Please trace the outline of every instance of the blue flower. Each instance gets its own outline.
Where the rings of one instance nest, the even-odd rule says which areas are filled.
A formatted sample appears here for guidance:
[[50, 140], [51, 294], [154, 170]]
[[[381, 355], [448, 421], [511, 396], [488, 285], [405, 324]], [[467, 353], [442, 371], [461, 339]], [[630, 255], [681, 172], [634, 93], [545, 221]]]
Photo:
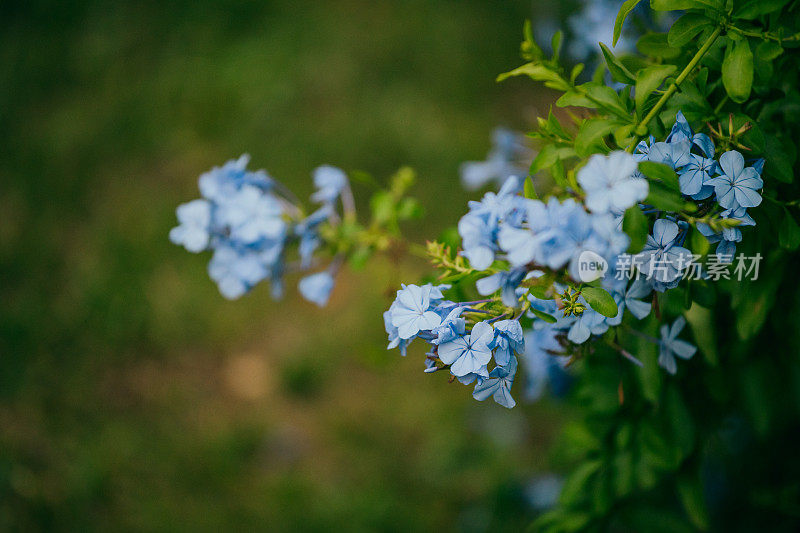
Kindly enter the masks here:
[[518, 299], [516, 290], [528, 272], [523, 268], [516, 268], [509, 271], [502, 271], [476, 281], [476, 288], [479, 294], [486, 296], [493, 294], [502, 288], [502, 300], [504, 304], [510, 307], [516, 307], [518, 303]]
[[642, 252], [633, 257], [637, 267], [656, 290], [662, 291], [679, 281], [682, 274], [692, 261], [692, 255], [690, 251], [678, 245], [677, 241], [679, 233], [678, 225], [674, 222], [666, 219], [660, 219], [655, 222], [652, 235], [647, 237], [647, 242]]
[[630, 287], [626, 290], [624, 298], [624, 306], [638, 319], [642, 319], [650, 314], [652, 306], [651, 302], [645, 302], [641, 300], [652, 292], [652, 289], [644, 279], [638, 278], [631, 283]]
[[648, 156], [649, 161], [664, 164], [669, 166], [675, 170], [677, 170], [687, 165], [690, 161], [690, 156], [691, 142], [688, 140], [680, 140], [671, 142], [656, 142], [650, 148]]
[[719, 166], [721, 170], [721, 175], [708, 180], [707, 184], [714, 187], [717, 200], [724, 209], [737, 209], [741, 207], [754, 207], [759, 205], [763, 199], [757, 191], [763, 187], [763, 181], [760, 177], [758, 171], [752, 167], [745, 167], [744, 157], [738, 151], [727, 151], [719, 157]]
[[431, 328], [430, 332], [434, 337], [430, 342], [437, 345], [446, 342], [452, 341], [457, 337], [464, 334], [466, 330], [466, 321], [459, 316], [466, 310], [466, 307], [460, 306], [455, 306], [446, 316], [438, 326]]
[[494, 340], [488, 345], [495, 350], [494, 357], [497, 365], [502, 366], [506, 366], [513, 357], [514, 353], [521, 353], [524, 349], [524, 342], [523, 331], [518, 320], [499, 320], [494, 325]]
[[307, 300], [314, 303], [320, 307], [324, 307], [327, 303], [334, 285], [334, 279], [332, 274], [328, 271], [324, 271], [307, 276], [301, 279], [298, 284], [298, 288], [302, 296]]
[[320, 245], [321, 241], [319, 234], [318, 229], [321, 224], [329, 219], [334, 212], [330, 205], [325, 205], [310, 215], [295, 226], [295, 234], [301, 238], [298, 247], [298, 251], [301, 261], [301, 268], [308, 268], [311, 264], [313, 254]]
[[228, 246], [217, 247], [208, 266], [209, 276], [217, 283], [221, 294], [228, 299], [237, 299], [246, 293], [256, 284], [269, 276], [270, 272], [259, 253], [249, 249], [237, 250]]
[[490, 267], [494, 260], [495, 251], [494, 236], [494, 228], [490, 227], [483, 218], [469, 213], [459, 220], [458, 226], [458, 230], [462, 240], [463, 255], [468, 259], [472, 267], [478, 270], [484, 270]]
[[675, 356], [688, 360], [695, 354], [697, 348], [689, 343], [677, 338], [687, 322], [683, 317], [678, 317], [670, 328], [667, 324], [662, 325], [660, 330], [661, 338], [659, 346], [660, 350], [658, 360], [658, 364], [665, 369], [671, 374], [675, 374], [677, 370]]
[[385, 329], [388, 336], [389, 343], [386, 349], [392, 349], [398, 347], [402, 356], [406, 356], [408, 344], [414, 339], [402, 339], [399, 337], [398, 328], [392, 324], [392, 316], [393, 310], [391, 309], [384, 312], [383, 316], [384, 320]]
[[586, 205], [589, 210], [596, 213], [612, 213], [619, 214], [647, 197], [649, 189], [647, 182], [640, 177], [636, 177], [637, 163], [633, 156], [623, 151], [615, 151], [608, 155], [595, 154], [591, 157], [586, 165], [577, 172], [577, 181], [586, 193]]
[[528, 400], [533, 401], [537, 400], [541, 397], [552, 378], [564, 372], [563, 369], [569, 359], [568, 357], [554, 355], [562, 352], [562, 348], [556, 338], [560, 332], [551, 326], [540, 329], [529, 330], [525, 332], [525, 355], [524, 359], [526, 374], [526, 390], [525, 395]]
[[279, 201], [273, 196], [252, 185], [245, 185], [235, 193], [231, 195], [217, 205], [219, 221], [228, 228], [230, 239], [246, 244], [254, 244], [264, 240], [279, 240], [284, 238], [286, 230], [286, 224], [282, 218], [283, 210]]
[[348, 182], [346, 174], [341, 169], [328, 165], [323, 165], [316, 168], [313, 172], [313, 178], [314, 184], [317, 190], [311, 197], [312, 201], [320, 203], [333, 203], [338, 198], [342, 191], [347, 185]]
[[585, 301], [582, 297], [578, 300], [587, 307], [576, 319], [572, 324], [567, 335], [568, 340], [576, 344], [581, 344], [589, 339], [591, 335], [600, 335], [607, 331], [609, 326], [605, 321], [605, 317], [599, 313], [588, 307]]
[[392, 308], [392, 324], [398, 328], [398, 336], [402, 339], [409, 339], [423, 330], [430, 330], [441, 324], [442, 318], [431, 309], [431, 297], [441, 296], [441, 292], [434, 288], [430, 283], [420, 287], [414, 284], [405, 286], [397, 292], [397, 296]]
[[489, 345], [495, 336], [491, 325], [485, 321], [477, 323], [469, 334], [464, 334], [450, 341], [440, 344], [437, 352], [441, 361], [449, 366], [454, 376], [462, 377], [473, 372], [484, 376], [488, 375], [486, 367], [492, 356], [492, 351]]
[[679, 176], [680, 192], [686, 195], [692, 196], [704, 194], [710, 195], [711, 189], [710, 187], [703, 193], [703, 188], [717, 170], [717, 164], [715, 160], [694, 154], [690, 154], [690, 159], [687, 165], [680, 171]]
[[493, 369], [487, 378], [481, 383], [477, 384], [473, 392], [473, 397], [479, 401], [483, 401], [492, 396], [497, 403], [507, 408], [513, 408], [516, 404], [510, 392], [513, 383], [517, 368], [517, 358], [512, 356], [507, 366], [498, 366]]
[[519, 227], [509, 224], [504, 224], [500, 229], [497, 236], [497, 241], [500, 249], [505, 252], [507, 260], [515, 267], [520, 267], [532, 261], [541, 259], [541, 253], [540, 244], [541, 238], [540, 234], [549, 228], [550, 223], [547, 206], [539, 200], [525, 200], [520, 204], [524, 209], [524, 227]]
[[475, 190], [480, 188], [490, 181], [496, 181], [501, 185], [509, 176], [520, 175], [525, 175], [533, 154], [528, 144], [525, 136], [504, 128], [496, 128], [492, 134], [492, 140], [493, 146], [485, 161], [472, 161], [463, 163], [460, 168], [461, 180], [465, 188], [469, 190]]
[[215, 167], [210, 171], [201, 175], [199, 179], [199, 188], [203, 197], [214, 202], [223, 202], [237, 192], [244, 185], [249, 185], [257, 187], [265, 191], [271, 189], [274, 183], [272, 179], [262, 170], [254, 172], [247, 171], [246, 167], [250, 159], [249, 155], [245, 154], [237, 160], [230, 160], [221, 167]]
[[498, 193], [488, 192], [484, 195], [480, 202], [472, 201], [468, 203], [471, 215], [482, 217], [490, 228], [494, 228], [502, 221], [520, 207], [522, 198], [518, 196], [522, 186], [522, 179], [515, 176], [510, 176], [504, 183]]
[[169, 235], [170, 239], [174, 244], [183, 245], [188, 251], [196, 253], [204, 250], [208, 247], [210, 239], [211, 211], [211, 206], [208, 201], [199, 199], [180, 205], [176, 210], [179, 226], [172, 228]]

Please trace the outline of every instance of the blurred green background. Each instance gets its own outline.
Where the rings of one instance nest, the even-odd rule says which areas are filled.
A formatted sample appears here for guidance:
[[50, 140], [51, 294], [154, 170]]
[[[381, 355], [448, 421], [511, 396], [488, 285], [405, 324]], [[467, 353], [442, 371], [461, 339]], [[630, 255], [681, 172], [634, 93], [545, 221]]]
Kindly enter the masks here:
[[[0, 4], [0, 495], [0, 530], [213, 530], [241, 528], [279, 530], [518, 530], [533, 517], [524, 492], [531, 475], [548, 469], [548, 450], [563, 414], [552, 402], [510, 410], [472, 400], [469, 389], [422, 373], [422, 347], [413, 348], [406, 359], [386, 350], [381, 314], [399, 282], [416, 280], [428, 268], [420, 259], [376, 260], [364, 271], [343, 273], [326, 310], [299, 300], [291, 277], [284, 302], [272, 302], [265, 286], [237, 302], [225, 302], [205, 273], [208, 255], [196, 256], [168, 243], [175, 205], [196, 197], [198, 174], [244, 152], [304, 198], [312, 190], [310, 171], [321, 162], [368, 171], [383, 180], [403, 163], [417, 168], [421, 179], [413, 192], [427, 208], [427, 219], [407, 228], [411, 240], [434, 238], [463, 213], [469, 195], [458, 185], [458, 163], [484, 157], [494, 125], [526, 129], [548, 101], [533, 84], [515, 80], [495, 85], [494, 76], [517, 65], [522, 23], [540, 8], [529, 1], [421, 0], [109, 2], [9, 2]], [[362, 199], [371, 191], [355, 187]]]

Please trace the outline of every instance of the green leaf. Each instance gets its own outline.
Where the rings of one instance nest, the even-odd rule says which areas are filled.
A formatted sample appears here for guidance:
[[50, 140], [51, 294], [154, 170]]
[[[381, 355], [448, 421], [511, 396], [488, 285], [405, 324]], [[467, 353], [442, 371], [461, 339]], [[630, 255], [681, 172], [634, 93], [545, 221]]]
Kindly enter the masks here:
[[553, 61], [557, 62], [560, 56], [561, 48], [563, 41], [563, 34], [561, 31], [557, 31], [553, 36], [551, 40], [551, 45], [553, 52], [553, 58], [552, 56]]
[[664, 79], [676, 70], [675, 65], [654, 65], [640, 70], [636, 75], [635, 90], [635, 101], [637, 110], [644, 115], [644, 107], [647, 99], [662, 83]]
[[699, 13], [686, 13], [679, 18], [672, 26], [668, 34], [668, 44], [673, 47], [681, 47], [689, 42], [696, 36], [706, 27], [713, 25], [713, 22], [704, 15]]
[[784, 248], [791, 250], [796, 250], [800, 245], [800, 227], [787, 209], [784, 209], [784, 216], [778, 232], [779, 244]]
[[646, 242], [649, 231], [649, 226], [647, 218], [638, 205], [634, 205], [625, 211], [623, 219], [623, 230], [630, 238], [630, 244], [628, 249], [628, 253], [637, 253], [642, 250]]
[[626, 0], [621, 7], [616, 18], [614, 26], [612, 45], [615, 47], [621, 34], [623, 24], [628, 15], [642, 0]]
[[668, 41], [668, 35], [665, 33], [647, 33], [638, 40], [636, 46], [639, 51], [644, 55], [656, 58], [669, 59], [675, 59], [681, 55], [681, 49], [669, 46]]
[[531, 308], [529, 310], [537, 317], [542, 320], [548, 323], [553, 323], [557, 322], [557, 319], [551, 315], [537, 309]]
[[569, 84], [556, 72], [544, 65], [537, 63], [527, 63], [511, 71], [499, 75], [495, 81], [500, 82], [512, 77], [526, 75], [536, 81], [543, 82], [547, 87], [562, 91], [566, 91], [570, 89]]
[[535, 190], [532, 179], [530, 177], [526, 176], [523, 183], [523, 197], [530, 199], [537, 199], [538, 197]]
[[668, 188], [659, 182], [651, 182], [649, 194], [644, 203], [651, 205], [660, 210], [673, 212], [678, 211], [684, 208], [685, 204], [679, 193], [677, 191]]
[[570, 91], [564, 93], [556, 102], [557, 107], [566, 107], [570, 106], [575, 107], [582, 107], [594, 109], [598, 107], [597, 103], [590, 99], [584, 94], [577, 91]]
[[584, 286], [581, 290], [582, 295], [592, 309], [604, 316], [612, 318], [617, 316], [619, 310], [616, 303], [611, 295], [605, 290], [598, 287]]
[[767, 161], [764, 171], [767, 175], [785, 183], [791, 183], [794, 178], [793, 166], [796, 158], [796, 151], [792, 143], [785, 143], [775, 136], [765, 136], [765, 153]]
[[525, 20], [523, 32], [524, 34], [524, 39], [521, 45], [521, 54], [524, 59], [531, 61], [539, 61], [543, 59], [544, 55], [542, 50], [535, 41], [533, 35], [532, 25], [530, 20]]
[[602, 465], [601, 460], [595, 460], [584, 462], [573, 471], [567, 478], [565, 482], [558, 501], [563, 505], [568, 506], [579, 502], [586, 498], [587, 492], [586, 488], [591, 478], [598, 472]]
[[603, 137], [611, 133], [621, 125], [618, 122], [604, 118], [596, 117], [584, 121], [581, 126], [575, 140], [575, 149], [577, 154], [581, 157], [586, 157], [594, 152], [594, 147], [604, 148]]
[[603, 42], [599, 43], [610, 73], [613, 79], [621, 83], [632, 84], [634, 81], [634, 76], [620, 61], [606, 45]]
[[658, 180], [671, 189], [676, 191], [680, 191], [679, 178], [676, 172], [670, 167], [664, 164], [647, 161], [639, 162], [639, 170], [649, 178]]
[[700, 231], [695, 228], [692, 231], [689, 237], [689, 248], [694, 254], [702, 256], [707, 254], [710, 248], [710, 244], [708, 240]]
[[706, 505], [702, 482], [698, 477], [684, 474], [677, 479], [677, 487], [680, 498], [686, 512], [695, 528], [701, 531], [707, 531], [709, 528], [709, 515]]
[[744, 103], [749, 98], [752, 87], [754, 73], [753, 56], [748, 40], [744, 39], [737, 42], [729, 40], [722, 65], [722, 76], [723, 84], [728, 94], [733, 101], [737, 103]]
[[784, 50], [781, 45], [774, 41], [763, 41], [756, 47], [756, 54], [758, 58], [767, 61], [772, 61], [782, 54]]
[[599, 107], [624, 119], [631, 121], [632, 118], [623, 103], [618, 93], [608, 86], [590, 82], [581, 86], [585, 91], [588, 97], [596, 101]]
[[733, 15], [734, 18], [749, 19], [754, 19], [762, 15], [770, 13], [774, 11], [778, 11], [788, 4], [789, 0], [744, 0], [734, 12]]
[[681, 10], [690, 9], [696, 6], [694, 0], [651, 0], [651, 9], [658, 11]]

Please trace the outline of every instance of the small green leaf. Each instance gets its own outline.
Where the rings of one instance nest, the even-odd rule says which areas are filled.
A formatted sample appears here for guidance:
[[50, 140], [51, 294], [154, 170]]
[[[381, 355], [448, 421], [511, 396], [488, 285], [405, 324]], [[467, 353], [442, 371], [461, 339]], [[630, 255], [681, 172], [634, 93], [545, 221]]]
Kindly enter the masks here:
[[567, 91], [556, 102], [557, 107], [582, 107], [595, 109], [599, 106], [597, 103], [590, 99], [585, 95], [576, 91]]
[[616, 317], [619, 311], [616, 303], [611, 295], [604, 289], [597, 287], [586, 286], [581, 289], [581, 294], [592, 309], [604, 316], [611, 318]]
[[691, 477], [687, 474], [682, 474], [677, 480], [677, 491], [683, 504], [685, 510], [695, 528], [700, 531], [707, 531], [709, 528], [709, 514], [706, 506], [703, 486], [701, 480], [696, 477]]
[[646, 100], [662, 83], [665, 78], [673, 73], [677, 68], [673, 65], [654, 65], [640, 70], [636, 75], [635, 90], [635, 101], [637, 110], [641, 113], [644, 114]]
[[694, 0], [651, 0], [651, 9], [658, 11], [681, 10], [690, 9], [697, 6], [694, 5]]
[[560, 56], [561, 48], [563, 41], [563, 34], [561, 31], [557, 31], [553, 36], [551, 40], [551, 45], [553, 52], [553, 58], [552, 56], [553, 61], [558, 61]]
[[629, 121], [632, 119], [629, 113], [622, 101], [618, 93], [608, 86], [591, 82], [581, 86], [585, 91], [588, 97], [594, 100], [598, 105], [602, 109]]
[[781, 10], [785, 5], [789, 3], [789, 0], [743, 0], [733, 14], [733, 18], [750, 19], [754, 19], [762, 15]]
[[782, 54], [784, 50], [781, 45], [774, 41], [763, 41], [756, 47], [756, 54], [760, 60], [770, 61], [775, 59]]
[[710, 248], [710, 244], [707, 238], [697, 229], [693, 229], [690, 234], [689, 241], [689, 248], [694, 254], [702, 256], [708, 253]]
[[620, 61], [606, 45], [603, 42], [599, 43], [610, 73], [613, 79], [618, 82], [630, 84], [634, 83], [634, 76]]
[[538, 197], [535, 190], [532, 179], [530, 177], [526, 176], [523, 183], [523, 194], [525, 198], [532, 199], [537, 199]]
[[544, 65], [537, 63], [527, 63], [511, 71], [501, 74], [497, 77], [496, 81], [501, 82], [511, 77], [525, 75], [529, 76], [532, 80], [543, 82], [547, 87], [562, 91], [566, 91], [570, 89], [569, 84], [556, 72]]
[[727, 47], [722, 65], [722, 76], [723, 84], [728, 94], [733, 101], [737, 103], [743, 103], [749, 98], [752, 87], [754, 73], [753, 56], [748, 40], [744, 39], [737, 42], [729, 41]]
[[647, 33], [638, 40], [636, 46], [640, 53], [652, 57], [666, 59], [675, 59], [681, 55], [681, 49], [669, 46], [668, 41], [668, 37], [666, 33]]
[[651, 182], [649, 194], [644, 203], [651, 205], [660, 210], [674, 212], [679, 211], [685, 207], [685, 203], [678, 192], [665, 186], [659, 182]]
[[616, 18], [614, 26], [612, 43], [615, 47], [620, 37], [624, 22], [628, 15], [642, 0], [626, 0], [621, 7]]
[[598, 117], [585, 120], [582, 124], [575, 140], [575, 149], [578, 155], [582, 157], [586, 157], [592, 153], [594, 147], [605, 147], [603, 137], [611, 133], [621, 125], [618, 122], [603, 118]]
[[679, 179], [677, 173], [667, 165], [648, 161], [639, 162], [639, 170], [649, 178], [658, 180], [671, 189], [676, 191], [680, 191]]
[[582, 63], [577, 63], [572, 69], [570, 75], [570, 82], [574, 83], [577, 78], [582, 72], [584, 69], [584, 64]]
[[697, 13], [686, 13], [679, 18], [672, 26], [668, 34], [668, 45], [675, 47], [681, 47], [689, 42], [705, 28], [714, 24], [705, 15]]
[[649, 226], [647, 218], [638, 205], [634, 205], [625, 211], [623, 219], [623, 230], [630, 238], [630, 244], [628, 249], [628, 253], [637, 253], [642, 250], [646, 242], [649, 231]]
[[792, 216], [788, 210], [784, 209], [784, 215], [783, 220], [780, 226], [778, 236], [780, 245], [789, 250], [796, 250], [800, 245], [800, 227]]
[[551, 315], [537, 309], [531, 308], [529, 310], [537, 317], [542, 320], [548, 323], [553, 323], [557, 322], [557, 319]]

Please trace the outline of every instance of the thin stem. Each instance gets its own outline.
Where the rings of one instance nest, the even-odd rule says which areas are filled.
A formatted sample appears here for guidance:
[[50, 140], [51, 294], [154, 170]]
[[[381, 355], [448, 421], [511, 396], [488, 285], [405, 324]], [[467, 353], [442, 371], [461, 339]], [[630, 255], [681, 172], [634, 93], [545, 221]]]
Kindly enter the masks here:
[[626, 330], [644, 339], [654, 343], [658, 345], [661, 341], [658, 339], [641, 332], [627, 325], [625, 326]]
[[659, 112], [667, 102], [675, 93], [679, 87], [691, 73], [713, 44], [721, 33], [722, 26], [716, 28], [706, 41], [679, 75], [670, 85], [651, 110], [637, 126], [634, 132], [636, 136], [633, 141], [628, 147], [627, 151], [632, 153], [639, 139], [647, 133], [647, 126]]
[[630, 361], [636, 365], [640, 367], [644, 366], [642, 362], [617, 344], [613, 342], [607, 343], [613, 348], [619, 352], [622, 356]]
[[759, 38], [766, 41], [772, 40], [779, 43], [796, 41], [800, 41], [800, 32], [786, 37], [780, 37], [767, 32], [761, 32], [736, 28], [731, 28], [733, 32], [735, 32], [745, 36]]
[[719, 114], [723, 106], [728, 102], [729, 98], [729, 97], [726, 93], [722, 100], [719, 103], [715, 108], [714, 110], [714, 114], [717, 115]]

